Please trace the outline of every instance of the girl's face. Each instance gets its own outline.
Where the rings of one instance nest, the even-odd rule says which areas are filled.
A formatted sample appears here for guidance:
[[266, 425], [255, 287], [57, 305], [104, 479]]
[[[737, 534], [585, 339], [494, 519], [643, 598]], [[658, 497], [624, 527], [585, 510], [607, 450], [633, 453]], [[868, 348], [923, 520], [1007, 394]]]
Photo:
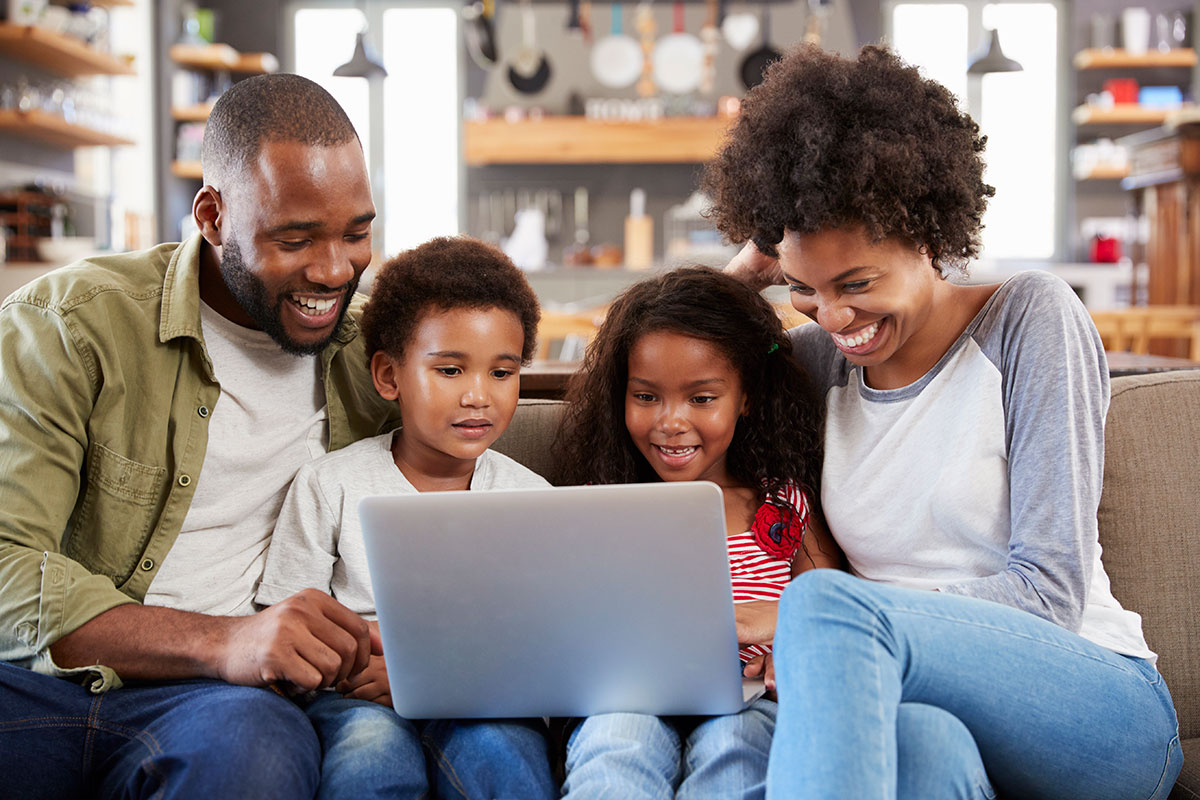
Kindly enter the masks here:
[[946, 351], [934, 352], [945, 343], [941, 323], [955, 315], [941, 313], [949, 284], [938, 275], [928, 255], [899, 240], [889, 239], [873, 244], [860, 228], [831, 229], [813, 234], [787, 233], [777, 247], [784, 276], [790, 288], [792, 305], [830, 333], [834, 343], [850, 362], [860, 366], [899, 368], [907, 364], [925, 364], [931, 356], [934, 362]]
[[629, 375], [625, 399], [625, 420], [628, 431], [636, 447], [664, 481], [710, 480], [724, 487], [731, 484], [726, 465], [726, 455], [739, 417], [746, 413], [748, 402], [738, 372], [722, 353], [708, 341], [668, 331], [645, 334], [634, 344], [629, 357]]

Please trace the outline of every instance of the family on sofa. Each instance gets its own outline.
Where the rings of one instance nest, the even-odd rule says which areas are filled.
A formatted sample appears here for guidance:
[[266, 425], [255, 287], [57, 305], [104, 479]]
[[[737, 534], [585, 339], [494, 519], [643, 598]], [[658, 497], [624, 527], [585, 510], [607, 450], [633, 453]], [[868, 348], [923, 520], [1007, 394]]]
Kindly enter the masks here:
[[[878, 46], [847, 60], [804, 44], [771, 68], [703, 177], [720, 231], [745, 247], [723, 272], [687, 267], [637, 283], [613, 303], [568, 392], [552, 475], [540, 475], [491, 448], [517, 412], [519, 370], [534, 353], [539, 307], [521, 273], [497, 250], [464, 237], [435, 239], [386, 263], [367, 300], [354, 292], [371, 256], [373, 206], [361, 147], [346, 114], [322, 88], [296, 75], [261, 76], [236, 83], [213, 107], [203, 145], [204, 183], [192, 206], [199, 233], [186, 242], [78, 263], [32, 283], [7, 299], [0, 311], [0, 743], [10, 789], [19, 797], [410, 797], [1167, 798], [1183, 765], [1175, 711], [1136, 614], [1113, 598], [1097, 541], [1109, 377], [1100, 338], [1070, 288], [1042, 272], [1021, 273], [1001, 285], [971, 286], [945, 280], [975, 255], [990, 187], [983, 180], [984, 138], [950, 92]], [[606, 713], [567, 723], [561, 781], [542, 720], [405, 720], [393, 711], [352, 496], [545, 485], [580, 484], [710, 480], [722, 489], [743, 672], [772, 690], [738, 714], [700, 719]], [[786, 332], [758, 291], [772, 282], [788, 285], [794, 307], [818, 323]]]

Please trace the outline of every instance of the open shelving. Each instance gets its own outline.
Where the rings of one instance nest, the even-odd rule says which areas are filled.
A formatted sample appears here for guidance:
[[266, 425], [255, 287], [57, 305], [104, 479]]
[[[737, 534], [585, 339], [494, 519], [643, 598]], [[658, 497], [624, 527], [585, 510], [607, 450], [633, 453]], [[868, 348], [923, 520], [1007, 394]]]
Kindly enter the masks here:
[[733, 120], [720, 117], [669, 117], [655, 120], [632, 122], [595, 120], [580, 116], [553, 116], [511, 123], [501, 119], [464, 122], [463, 149], [465, 162], [471, 166], [502, 164], [693, 163], [707, 161], [715, 155]]
[[12, 58], [41, 68], [63, 77], [74, 77], [92, 75], [132, 75], [136, 72], [126, 61], [96, 49], [75, 38], [41, 27], [0, 23], [0, 52]]
[[0, 132], [13, 134], [59, 147], [68, 148], [91, 146], [112, 146], [131, 145], [135, 143], [128, 139], [66, 121], [63, 117], [38, 110], [22, 111], [14, 109], [0, 109]]
[[1113, 49], [1087, 49], [1077, 52], [1074, 58], [1074, 65], [1078, 69], [1139, 68], [1170, 67], [1194, 67], [1198, 61], [1196, 51], [1191, 48], [1180, 48], [1163, 51], [1154, 50], [1141, 54], [1132, 54], [1122, 49]]

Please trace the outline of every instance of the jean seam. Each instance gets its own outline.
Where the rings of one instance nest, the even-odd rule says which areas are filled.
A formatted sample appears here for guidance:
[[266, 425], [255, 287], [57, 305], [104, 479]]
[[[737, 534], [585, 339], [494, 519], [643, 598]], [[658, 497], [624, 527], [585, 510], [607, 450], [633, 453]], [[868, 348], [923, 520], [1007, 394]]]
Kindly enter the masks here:
[[1157, 796], [1163, 787], [1167, 776], [1167, 771], [1171, 763], [1171, 756], [1172, 752], [1179, 744], [1179, 736], [1177, 733], [1168, 745], [1163, 763], [1163, 767], [1158, 782], [1153, 790], [1148, 796], [1148, 800]]
[[465, 785], [457, 775], [450, 760], [446, 758], [444, 753], [441, 748], [434, 743], [431, 737], [422, 737], [425, 738], [427, 748], [433, 756], [436, 763], [443, 768], [446, 775], [457, 792], [463, 797], [468, 797]]
[[[1135, 670], [1121, 665], [1115, 665], [1103, 659], [1097, 658], [1092, 654], [1055, 642], [1049, 641], [1004, 627], [973, 620], [965, 620], [955, 616], [934, 613], [906, 607], [893, 606], [890, 611], [903, 613], [967, 625], [1001, 633], [1046, 646], [1087, 659], [1094, 662], [1122, 672], [1134, 672], [1136, 676], [1149, 686], [1157, 685], [1157, 681], [1152, 681], [1139, 670]], [[1034, 618], [1041, 618], [1031, 614]], [[876, 616], [880, 613], [876, 611]]]

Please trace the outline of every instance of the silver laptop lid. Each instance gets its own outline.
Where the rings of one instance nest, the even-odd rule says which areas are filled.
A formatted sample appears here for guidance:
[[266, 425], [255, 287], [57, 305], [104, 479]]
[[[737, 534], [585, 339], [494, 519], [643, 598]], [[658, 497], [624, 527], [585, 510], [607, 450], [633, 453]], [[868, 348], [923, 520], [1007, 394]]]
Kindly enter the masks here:
[[359, 506], [394, 706], [407, 718], [582, 716], [617, 710], [661, 715], [734, 713], [743, 707], [721, 491], [713, 483], [696, 482], [441, 493], [367, 498]]

